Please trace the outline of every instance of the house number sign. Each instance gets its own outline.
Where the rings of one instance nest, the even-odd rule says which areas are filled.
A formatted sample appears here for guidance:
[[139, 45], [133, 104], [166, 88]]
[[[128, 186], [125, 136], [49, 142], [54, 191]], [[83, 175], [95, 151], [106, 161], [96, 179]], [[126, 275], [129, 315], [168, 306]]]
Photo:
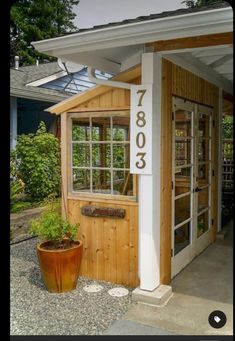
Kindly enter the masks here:
[[131, 109], [130, 146], [130, 173], [135, 174], [152, 174], [152, 156], [151, 158], [152, 150], [152, 84], [145, 85], [135, 85], [131, 86]]

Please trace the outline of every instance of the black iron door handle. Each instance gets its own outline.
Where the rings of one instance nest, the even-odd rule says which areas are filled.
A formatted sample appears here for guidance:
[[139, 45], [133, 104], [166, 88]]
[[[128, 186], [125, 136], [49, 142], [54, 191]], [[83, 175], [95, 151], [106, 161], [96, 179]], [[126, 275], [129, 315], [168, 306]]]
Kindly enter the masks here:
[[203, 191], [202, 190], [202, 188], [201, 190], [198, 186], [195, 190], [195, 192]]

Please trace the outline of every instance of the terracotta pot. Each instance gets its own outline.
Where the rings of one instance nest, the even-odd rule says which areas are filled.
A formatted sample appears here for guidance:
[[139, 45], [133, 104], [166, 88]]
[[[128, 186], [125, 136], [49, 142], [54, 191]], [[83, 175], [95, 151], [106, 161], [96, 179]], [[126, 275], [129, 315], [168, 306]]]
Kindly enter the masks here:
[[51, 242], [47, 241], [37, 245], [37, 252], [42, 275], [43, 280], [47, 290], [51, 292], [58, 293], [70, 291], [76, 288], [80, 267], [82, 255], [83, 247], [83, 243], [79, 240], [79, 244], [69, 249], [49, 250], [44, 249], [43, 246]]

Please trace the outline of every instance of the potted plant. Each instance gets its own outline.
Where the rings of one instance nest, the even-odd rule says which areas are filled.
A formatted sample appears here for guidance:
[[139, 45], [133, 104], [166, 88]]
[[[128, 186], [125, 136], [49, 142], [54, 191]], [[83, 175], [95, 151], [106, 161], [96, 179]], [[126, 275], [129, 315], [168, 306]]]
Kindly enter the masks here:
[[37, 245], [37, 253], [43, 280], [47, 290], [54, 293], [58, 293], [70, 291], [76, 288], [81, 262], [83, 247], [83, 243], [76, 238], [79, 224], [75, 225], [70, 224], [67, 220], [63, 219], [56, 209], [50, 208], [43, 213], [40, 218], [32, 221], [30, 229], [31, 234], [33, 234], [43, 238], [44, 240]]

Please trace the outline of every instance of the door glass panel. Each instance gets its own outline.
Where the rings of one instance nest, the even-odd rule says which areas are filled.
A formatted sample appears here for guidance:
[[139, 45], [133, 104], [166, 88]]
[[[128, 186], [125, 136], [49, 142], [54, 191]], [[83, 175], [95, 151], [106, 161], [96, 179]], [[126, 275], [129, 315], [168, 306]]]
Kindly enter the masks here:
[[191, 137], [191, 125], [192, 113], [188, 111], [184, 110], [176, 110], [175, 113], [175, 137]]
[[198, 167], [198, 186], [200, 187], [205, 185], [209, 183], [209, 163], [205, 163], [207, 164], [199, 164]]
[[92, 146], [92, 167], [96, 167], [109, 168], [111, 165], [111, 148], [110, 144], [100, 143], [93, 143]]
[[207, 211], [199, 215], [197, 219], [197, 237], [199, 237], [208, 230], [209, 215], [209, 211], [207, 209]]
[[178, 199], [175, 199], [175, 226], [188, 219], [191, 217], [190, 200], [191, 196], [190, 194]]
[[186, 246], [190, 244], [190, 226], [191, 222], [188, 222], [175, 230], [174, 233], [174, 255], [175, 255], [185, 248]]
[[191, 140], [185, 139], [181, 139], [177, 138], [175, 141], [175, 165], [176, 167], [186, 165], [191, 163]]
[[175, 196], [177, 196], [183, 193], [189, 192], [191, 189], [191, 167], [186, 167], [188, 168], [182, 168], [175, 171]]
[[209, 197], [208, 193], [209, 191], [209, 187], [201, 189], [198, 193], [198, 213], [199, 213], [206, 208], [208, 208], [209, 204]]
[[208, 160], [209, 160], [209, 139], [199, 139], [198, 144], [198, 161], [201, 162]]
[[100, 117], [98, 118], [92, 118], [92, 141], [110, 141], [111, 139], [111, 132], [110, 117]]
[[199, 113], [199, 120], [198, 135], [199, 139], [201, 137], [208, 137], [209, 135], [209, 124], [210, 116], [202, 113]]

